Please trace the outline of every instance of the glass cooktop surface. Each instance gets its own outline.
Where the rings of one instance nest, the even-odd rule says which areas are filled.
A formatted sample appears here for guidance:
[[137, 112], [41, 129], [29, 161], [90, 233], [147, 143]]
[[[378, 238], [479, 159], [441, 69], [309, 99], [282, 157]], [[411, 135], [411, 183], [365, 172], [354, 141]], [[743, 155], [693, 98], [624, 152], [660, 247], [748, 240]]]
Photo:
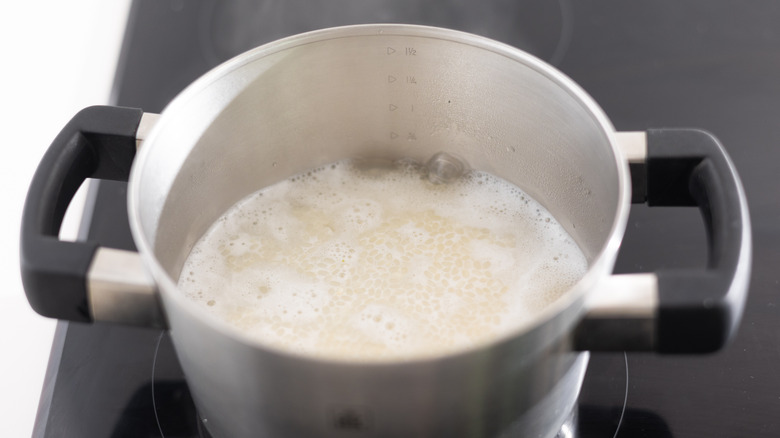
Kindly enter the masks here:
[[[547, 0], [470, 2], [462, 0], [444, 1], [336, 0], [320, 3], [302, 1], [135, 0], [132, 7], [113, 94], [113, 103], [158, 113], [184, 87], [213, 66], [252, 47], [289, 35], [319, 28], [358, 23], [397, 22], [442, 26], [483, 35], [523, 49], [556, 66], [580, 84], [604, 109], [618, 130], [642, 130], [655, 127], [699, 127], [713, 132], [725, 146], [742, 177], [751, 210], [754, 244], [754, 264], [748, 301], [740, 332], [724, 351], [708, 356], [669, 356], [636, 353], [592, 354], [576, 411], [558, 433], [560, 437], [780, 437], [780, 376], [774, 369], [780, 361], [780, 316], [778, 312], [780, 209], [776, 193], [780, 135], [780, 4], [771, 1], [669, 0], [646, 2]], [[195, 408], [169, 337], [164, 331], [106, 325], [59, 322], [34, 430], [35, 437], [208, 437]], [[649, 272], [660, 268], [705, 266], [707, 240], [697, 209], [650, 208], [634, 205], [614, 272]], [[109, 247], [134, 249], [127, 222], [125, 183], [103, 182], [92, 185], [81, 235]]]

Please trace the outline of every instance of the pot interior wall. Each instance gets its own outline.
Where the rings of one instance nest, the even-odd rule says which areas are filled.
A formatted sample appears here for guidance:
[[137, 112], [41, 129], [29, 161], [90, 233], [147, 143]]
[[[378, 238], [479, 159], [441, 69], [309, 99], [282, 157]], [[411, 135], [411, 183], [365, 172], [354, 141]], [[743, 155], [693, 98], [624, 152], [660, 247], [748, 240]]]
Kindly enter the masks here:
[[439, 36], [407, 36], [366, 32], [362, 35], [348, 35], [322, 40], [304, 38], [257, 50], [218, 69], [186, 91], [163, 116], [149, 151], [139, 186], [141, 227], [152, 243], [159, 261], [174, 280], [193, 245], [214, 221], [233, 204], [258, 189], [308, 169], [349, 157], [391, 159], [410, 158], [425, 162], [436, 152], [445, 151], [464, 159], [470, 167], [491, 172], [519, 186], [544, 205], [571, 234], [591, 261], [607, 241], [618, 208], [620, 184], [614, 155], [603, 128], [572, 93], [534, 64], [500, 46], [463, 38], [453, 42]]

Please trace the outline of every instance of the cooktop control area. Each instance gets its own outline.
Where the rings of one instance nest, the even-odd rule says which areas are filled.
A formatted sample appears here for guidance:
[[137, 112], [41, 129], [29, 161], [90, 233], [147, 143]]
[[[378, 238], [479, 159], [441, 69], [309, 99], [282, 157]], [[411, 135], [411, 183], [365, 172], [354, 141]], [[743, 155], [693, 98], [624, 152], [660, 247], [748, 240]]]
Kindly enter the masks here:
[[[698, 127], [712, 132], [722, 141], [741, 176], [748, 197], [754, 238], [753, 269], [749, 297], [738, 336], [724, 351], [708, 356], [668, 356], [632, 353], [592, 354], [577, 408], [556, 433], [561, 437], [780, 437], [780, 375], [775, 371], [780, 359], [779, 271], [780, 261], [780, 208], [774, 188], [779, 183], [775, 166], [780, 158], [780, 41], [780, 5], [770, 1], [670, 0], [643, 3], [614, 1], [532, 0], [510, 2], [337, 0], [319, 4], [301, 1], [136, 0], [132, 6], [114, 92], [114, 104], [158, 112], [181, 90], [208, 69], [248, 49], [293, 34], [337, 25], [388, 22], [434, 25], [479, 34], [516, 46], [556, 66], [586, 90], [604, 109], [619, 131], [629, 131], [660, 127]], [[208, 437], [194, 403], [166, 332], [101, 324], [58, 323], [34, 434], [39, 437]], [[708, 255], [703, 221], [696, 209], [633, 207], [615, 273], [648, 272], [663, 268], [705, 266]], [[81, 234], [108, 247], [134, 249], [127, 222], [125, 183], [102, 182], [93, 186], [88, 202], [94, 209]]]

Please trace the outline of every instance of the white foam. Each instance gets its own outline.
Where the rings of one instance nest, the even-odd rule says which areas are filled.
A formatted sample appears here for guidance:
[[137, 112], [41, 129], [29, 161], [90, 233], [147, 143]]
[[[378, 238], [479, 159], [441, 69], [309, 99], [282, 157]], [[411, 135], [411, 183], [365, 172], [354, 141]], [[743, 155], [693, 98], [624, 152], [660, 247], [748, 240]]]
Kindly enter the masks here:
[[565, 231], [544, 208], [517, 187], [484, 172], [471, 172], [451, 184], [435, 185], [422, 178], [419, 167], [408, 163], [391, 168], [364, 170], [346, 160], [308, 172], [266, 188], [238, 203], [213, 225], [194, 248], [183, 269], [179, 284], [186, 296], [267, 344], [319, 356], [360, 360], [397, 359], [441, 354], [484, 342], [515, 327], [560, 296], [583, 275], [588, 267], [584, 256]]

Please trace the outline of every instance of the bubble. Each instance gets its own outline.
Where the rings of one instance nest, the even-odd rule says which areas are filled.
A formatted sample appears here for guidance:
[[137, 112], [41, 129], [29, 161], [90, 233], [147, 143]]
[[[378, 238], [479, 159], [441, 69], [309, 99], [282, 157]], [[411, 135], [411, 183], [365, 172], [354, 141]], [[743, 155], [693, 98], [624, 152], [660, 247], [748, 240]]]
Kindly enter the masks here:
[[349, 161], [335, 162], [289, 178], [245, 198], [220, 217], [196, 245], [183, 267], [179, 285], [187, 297], [203, 304], [211, 312], [267, 344], [312, 355], [362, 360], [395, 359], [436, 355], [473, 346], [513, 329], [564, 293], [588, 269], [583, 255], [551, 214], [519, 188], [485, 172], [470, 171], [439, 185], [430, 182], [426, 167], [409, 160], [394, 163], [380, 162], [359, 168]]

